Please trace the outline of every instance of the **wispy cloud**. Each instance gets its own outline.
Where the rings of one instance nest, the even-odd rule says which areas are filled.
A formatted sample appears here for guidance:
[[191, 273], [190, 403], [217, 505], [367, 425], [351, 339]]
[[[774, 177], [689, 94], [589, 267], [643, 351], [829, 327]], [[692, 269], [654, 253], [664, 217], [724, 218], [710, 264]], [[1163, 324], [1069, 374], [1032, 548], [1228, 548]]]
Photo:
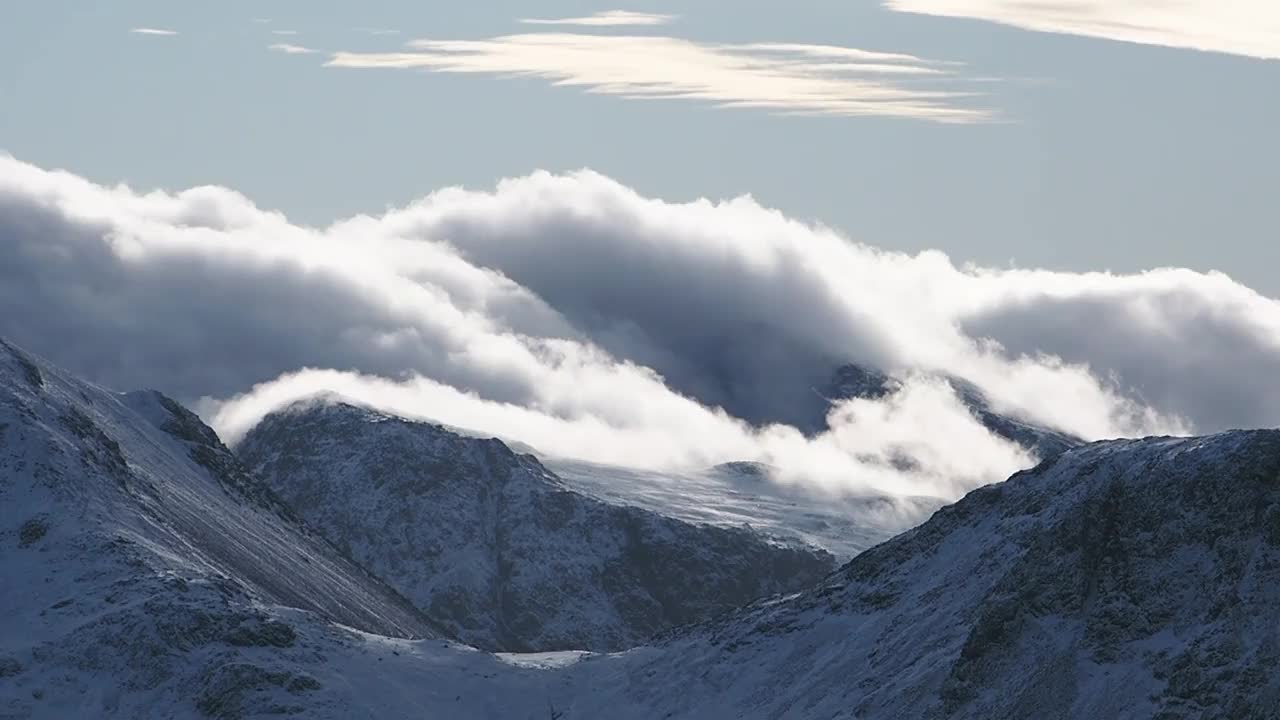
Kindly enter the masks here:
[[1280, 59], [1280, 3], [1271, 0], [1089, 0], [884, 0], [885, 6], [898, 11], [944, 16], [981, 19], [1039, 31], [1087, 36], [1127, 42], [1211, 51], [1268, 59]]
[[318, 52], [317, 50], [303, 46], [284, 43], [277, 43], [268, 46], [268, 49], [288, 54], [312, 54]]
[[176, 31], [167, 29], [147, 27], [137, 27], [130, 30], [131, 33], [144, 35], [161, 36], [174, 36], [180, 34]]
[[267, 24], [271, 22], [270, 18], [255, 17], [257, 18], [252, 18], [252, 22], [258, 24]]
[[298, 30], [284, 29], [278, 29], [276, 30], [271, 30], [271, 33], [275, 35], [286, 36], [295, 36], [300, 34]]
[[664, 36], [610, 36], [566, 33], [534, 33], [461, 41], [417, 40], [409, 43], [407, 51], [386, 53], [337, 52], [326, 64], [331, 67], [421, 69], [437, 72], [532, 76], [550, 80], [554, 85], [583, 87], [590, 92], [640, 99], [688, 99], [708, 101], [722, 107], [759, 108], [790, 114], [911, 117], [941, 122], [968, 123], [991, 120], [991, 112], [972, 105], [974, 93], [956, 90], [956, 66], [904, 54], [876, 52], [844, 47], [787, 43], [711, 44]]
[[520, 22], [525, 24], [548, 25], [606, 26], [652, 26], [665, 24], [670, 22], [677, 16], [666, 14], [645, 13], [620, 10], [612, 10], [595, 13], [589, 16], [554, 19], [530, 18], [521, 19]]
[[357, 28], [358, 31], [377, 36], [383, 36], [396, 35], [400, 34], [400, 31], [395, 29], [381, 28], [372, 28], [366, 27], [364, 28]]

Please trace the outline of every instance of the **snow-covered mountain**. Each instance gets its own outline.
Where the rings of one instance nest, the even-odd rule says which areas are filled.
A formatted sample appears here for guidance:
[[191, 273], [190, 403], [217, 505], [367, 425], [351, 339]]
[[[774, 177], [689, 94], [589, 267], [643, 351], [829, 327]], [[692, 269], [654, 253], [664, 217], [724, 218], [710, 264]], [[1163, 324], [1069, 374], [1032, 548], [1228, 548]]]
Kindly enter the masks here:
[[[396, 595], [290, 520], [290, 512], [236, 463], [196, 420], [154, 394], [117, 395], [80, 382], [7, 346], [0, 349], [0, 662], [0, 716], [22, 718], [108, 717], [241, 718], [283, 715], [312, 718], [863, 718], [1280, 718], [1280, 632], [1280, 431], [1237, 431], [1206, 437], [1109, 441], [1071, 449], [1000, 484], [976, 490], [913, 530], [874, 547], [809, 589], [756, 602], [700, 624], [672, 629], [645, 646], [618, 653], [487, 654], [432, 635], [431, 625]], [[479, 443], [473, 461], [502, 457], [499, 445]]]
[[527, 651], [579, 649], [616, 650], [633, 646], [670, 627], [704, 620], [761, 597], [807, 587], [834, 569], [836, 561], [827, 552], [795, 542], [772, 538], [743, 527], [689, 523], [640, 508], [613, 504], [573, 491], [532, 456], [515, 453], [501, 441], [463, 435], [437, 425], [392, 417], [329, 397], [305, 401], [269, 415], [237, 445], [237, 454], [313, 527], [372, 572], [385, 579], [465, 642], [490, 650]]
[[[270, 490], [245, 472], [237, 460], [195, 416], [158, 393], [116, 394], [74, 379], [0, 340], [0, 609], [0, 716], [85, 717], [70, 709], [88, 704], [121, 716], [145, 716], [181, 697], [193, 704], [209, 686], [214, 703], [220, 686], [235, 681], [227, 675], [265, 673], [288, 695], [288, 686], [304, 692], [312, 681], [244, 660], [245, 654], [297, 646], [297, 631], [272, 608], [284, 606], [368, 632], [401, 637], [439, 637], [431, 623], [407, 601], [338, 552], [322, 538], [303, 529]], [[203, 660], [192, 666], [181, 659], [192, 652]]]
[[647, 680], [622, 692], [637, 709], [630, 717], [1011, 718], [1280, 718], [1280, 634], [1280, 431], [1239, 431], [1203, 438], [1157, 438], [1097, 443], [1073, 450], [1005, 482], [977, 490], [919, 527], [858, 556], [820, 586], [787, 598], [767, 600], [734, 615], [665, 639], [651, 658], [637, 654], [629, 673]]

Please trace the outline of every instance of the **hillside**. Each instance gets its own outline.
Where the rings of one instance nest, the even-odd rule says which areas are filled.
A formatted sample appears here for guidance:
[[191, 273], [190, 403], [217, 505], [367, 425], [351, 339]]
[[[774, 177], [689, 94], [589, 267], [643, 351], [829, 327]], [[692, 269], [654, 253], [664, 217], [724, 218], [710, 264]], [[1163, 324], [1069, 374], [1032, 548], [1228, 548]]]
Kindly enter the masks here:
[[774, 539], [745, 528], [689, 523], [640, 508], [612, 504], [572, 491], [532, 456], [516, 454], [499, 440], [470, 437], [430, 423], [409, 421], [326, 398], [297, 404], [267, 417], [237, 447], [237, 453], [308, 523], [467, 642], [490, 651], [617, 650], [637, 645], [664, 629], [707, 619], [757, 598], [807, 587], [835, 568], [831, 554], [795, 542]]

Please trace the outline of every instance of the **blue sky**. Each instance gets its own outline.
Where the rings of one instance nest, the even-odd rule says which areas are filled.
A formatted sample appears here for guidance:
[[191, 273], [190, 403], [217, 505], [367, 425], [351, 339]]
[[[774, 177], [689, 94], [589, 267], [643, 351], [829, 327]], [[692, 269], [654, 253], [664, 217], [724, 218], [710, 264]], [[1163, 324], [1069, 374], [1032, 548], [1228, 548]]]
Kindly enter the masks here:
[[[901, 13], [872, 0], [774, 2], [612, 3], [231, 2], [195, 4], [130, 0], [112, 3], [28, 2], [8, 9], [0, 33], [0, 149], [39, 166], [65, 168], [99, 182], [126, 182], [138, 189], [224, 184], [302, 223], [319, 224], [404, 203], [447, 185], [489, 188], [503, 177], [590, 167], [650, 196], [679, 200], [747, 194], [794, 217], [825, 223], [862, 242], [889, 249], [939, 248], [959, 261], [1074, 270], [1135, 270], [1163, 265], [1220, 270], [1272, 297], [1280, 296], [1277, 190], [1280, 186], [1280, 20], [1268, 0], [1235, 2], [1218, 11], [1180, 0], [1159, 11], [1138, 1], [1114, 3], [1116, 16], [1102, 16], [1083, 0], [1038, 5], [1010, 0], [900, 0]], [[979, 114], [978, 120], [941, 122], [899, 110], [878, 115], [813, 114], [815, 107], [719, 107], [709, 99], [643, 99], [554, 84], [545, 77], [327, 65], [339, 51], [367, 58], [424, 50], [405, 46], [410, 41], [489, 41], [480, 60], [470, 45], [465, 62], [525, 63], [528, 57], [493, 39], [515, 34], [589, 36], [663, 38], [638, 50], [652, 54], [654, 65], [688, 62], [690, 46], [708, 58], [786, 54], [790, 69], [832, 60], [793, 51], [740, 49], [761, 44], [824, 46], [917, 57], [880, 63], [943, 71], [938, 74], [884, 74], [878, 82], [945, 110]], [[520, 18], [584, 18], [608, 10], [676, 16], [650, 25], [524, 24]], [[592, 57], [607, 62], [615, 44], [591, 40]], [[317, 52], [280, 52], [269, 45], [291, 45]], [[173, 35], [130, 32], [142, 28], [171, 31]], [[661, 81], [687, 74], [678, 66]]]

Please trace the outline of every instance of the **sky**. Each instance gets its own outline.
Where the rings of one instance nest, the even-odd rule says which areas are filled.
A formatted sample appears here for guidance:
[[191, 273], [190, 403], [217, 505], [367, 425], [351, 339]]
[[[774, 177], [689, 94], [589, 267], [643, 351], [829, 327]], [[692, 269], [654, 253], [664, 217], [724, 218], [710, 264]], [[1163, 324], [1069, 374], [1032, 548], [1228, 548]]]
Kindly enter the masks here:
[[[875, 2], [596, 5], [561, 2], [470, 4], [444, 10], [431, 3], [37, 3], [12, 11], [0, 33], [0, 336], [112, 389], [157, 388], [192, 406], [231, 444], [269, 412], [319, 392], [520, 442], [549, 457], [675, 473], [746, 459], [775, 467], [778, 480], [826, 492], [952, 499], [1036, 462], [1033, 452], [992, 432], [971, 412], [957, 380], [979, 389], [995, 412], [1089, 440], [1280, 426], [1280, 262], [1274, 195], [1280, 184], [1280, 10], [1268, 1], [890, 0]], [[800, 430], [821, 387], [847, 362], [891, 375], [887, 394], [822, 405], [826, 428]]]
[[590, 168], [653, 197], [675, 201], [748, 195], [793, 217], [827, 225], [860, 242], [895, 250], [940, 249], [959, 262], [1049, 269], [1134, 271], [1164, 266], [1222, 271], [1269, 296], [1280, 296], [1275, 190], [1280, 187], [1280, 93], [1280, 9], [1268, 0], [1234, 0], [1223, 3], [1071, 0], [1049, 4], [1017, 0], [826, 0], [608, 4], [558, 1], [445, 4], [401, 0], [343, 3], [280, 0], [202, 4], [133, 0], [99, 4], [58, 0], [10, 7], [0, 28], [0, 149], [26, 161], [144, 190], [213, 184], [231, 187], [302, 224], [322, 226], [357, 213], [378, 213], [446, 186], [491, 189], [500, 178]]

